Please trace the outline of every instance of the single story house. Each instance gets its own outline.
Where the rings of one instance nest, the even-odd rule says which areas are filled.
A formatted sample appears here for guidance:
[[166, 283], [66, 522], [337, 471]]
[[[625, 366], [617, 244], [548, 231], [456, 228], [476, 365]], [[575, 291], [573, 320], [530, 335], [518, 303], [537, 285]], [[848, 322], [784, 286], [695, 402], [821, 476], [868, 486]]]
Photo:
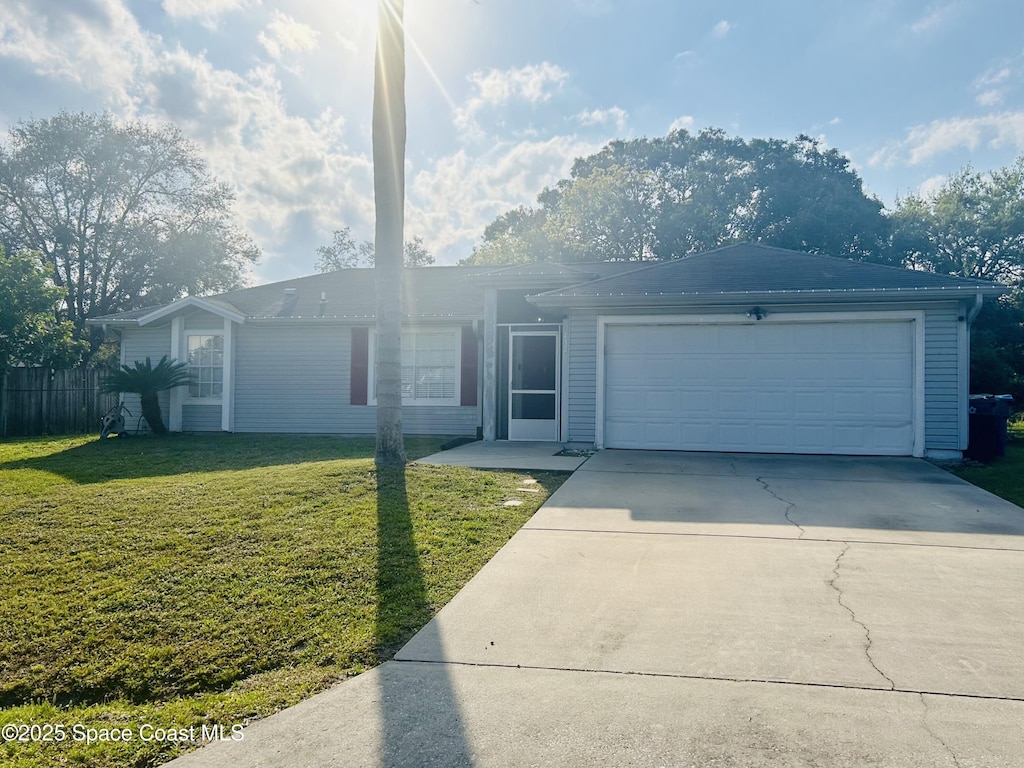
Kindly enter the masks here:
[[[479, 436], [486, 440], [543, 440], [582, 443], [600, 448], [958, 457], [968, 444], [969, 328], [984, 299], [1006, 291], [997, 284], [744, 243], [662, 263], [539, 263], [501, 267], [462, 266], [417, 268], [405, 270], [403, 346], [403, 428], [407, 433]], [[94, 319], [120, 335], [122, 363], [168, 355], [191, 365], [193, 384], [166, 393], [163, 406], [171, 430], [366, 434], [375, 432], [373, 269], [349, 269]]]

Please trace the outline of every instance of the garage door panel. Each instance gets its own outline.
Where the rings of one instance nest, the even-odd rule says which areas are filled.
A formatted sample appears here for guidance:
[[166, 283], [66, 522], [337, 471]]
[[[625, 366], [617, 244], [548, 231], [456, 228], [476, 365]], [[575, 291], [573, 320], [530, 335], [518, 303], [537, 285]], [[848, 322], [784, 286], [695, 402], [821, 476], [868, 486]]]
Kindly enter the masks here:
[[907, 426], [906, 415], [912, 411], [913, 400], [910, 394], [900, 390], [879, 392], [872, 402], [874, 418], [879, 421], [890, 422], [899, 420], [899, 426]]
[[913, 367], [912, 358], [909, 355], [905, 356], [881, 357], [870, 361], [873, 382], [879, 385], [902, 387], [911, 387], [913, 380]]
[[777, 414], [784, 418], [792, 416], [793, 412], [791, 392], [783, 391], [769, 391], [765, 392], [757, 392], [754, 396], [754, 403], [755, 411], [759, 414]]
[[832, 416], [831, 397], [829, 392], [818, 390], [793, 390], [793, 416], [798, 419], [805, 418], [824, 419]]
[[796, 452], [796, 446], [802, 446], [802, 452], [813, 453], [830, 453], [832, 448], [830, 437], [830, 428], [819, 424], [795, 423], [793, 429], [793, 438], [794, 452]]
[[790, 359], [790, 368], [792, 379], [799, 384], [810, 385], [824, 385], [832, 378], [831, 361], [800, 355], [796, 355]]
[[750, 363], [745, 356], [724, 355], [717, 358], [711, 358], [711, 368], [714, 372], [715, 380], [723, 385], [748, 384], [751, 380]]
[[713, 325], [606, 326], [605, 367], [605, 444], [610, 447], [696, 450], [907, 455], [912, 452], [914, 399], [913, 326], [910, 322], [859, 322]]
[[754, 437], [758, 446], [766, 452], [791, 452], [793, 443], [791, 425], [785, 424], [768, 424], [763, 423], [755, 425]]
[[648, 418], [665, 418], [674, 422], [674, 416], [678, 409], [677, 394], [674, 390], [652, 390], [644, 393], [643, 398], [644, 409]]
[[[745, 355], [755, 351], [757, 341], [745, 330], [745, 326], [707, 326], [715, 329], [712, 334], [717, 334], [717, 346], [709, 351], [716, 354], [731, 355]], [[699, 334], [701, 326], [691, 326], [689, 330]]]
[[723, 422], [718, 425], [718, 438], [723, 450], [730, 451], [734, 450], [743, 451], [751, 442], [750, 429], [750, 425], [746, 423]]

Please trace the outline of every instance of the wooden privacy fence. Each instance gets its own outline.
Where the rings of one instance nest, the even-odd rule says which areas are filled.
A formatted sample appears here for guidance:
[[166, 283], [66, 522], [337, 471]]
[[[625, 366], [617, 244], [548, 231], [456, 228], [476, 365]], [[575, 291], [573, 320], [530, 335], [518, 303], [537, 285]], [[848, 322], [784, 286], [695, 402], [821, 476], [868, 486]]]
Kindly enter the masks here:
[[0, 436], [26, 436], [99, 432], [101, 417], [118, 402], [118, 395], [100, 393], [103, 370], [91, 368], [52, 371], [44, 368], [16, 368], [8, 371], [0, 391]]

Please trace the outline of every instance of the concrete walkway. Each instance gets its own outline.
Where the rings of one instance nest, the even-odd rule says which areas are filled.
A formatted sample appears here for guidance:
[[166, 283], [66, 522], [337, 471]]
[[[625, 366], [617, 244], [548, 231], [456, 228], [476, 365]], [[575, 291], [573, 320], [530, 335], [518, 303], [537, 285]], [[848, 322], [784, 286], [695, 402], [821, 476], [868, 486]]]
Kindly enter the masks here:
[[[571, 451], [571, 445], [548, 442], [489, 441], [476, 441], [419, 459], [415, 463], [463, 466], [484, 469], [574, 471], [588, 459], [589, 451]], [[583, 455], [559, 455], [568, 452]]]
[[178, 766], [834, 766], [934, 766], [1002, 768], [1024, 763], [1024, 511], [919, 460], [604, 451], [589, 459], [448, 606], [389, 663], [246, 729], [245, 741], [219, 743], [172, 763]]

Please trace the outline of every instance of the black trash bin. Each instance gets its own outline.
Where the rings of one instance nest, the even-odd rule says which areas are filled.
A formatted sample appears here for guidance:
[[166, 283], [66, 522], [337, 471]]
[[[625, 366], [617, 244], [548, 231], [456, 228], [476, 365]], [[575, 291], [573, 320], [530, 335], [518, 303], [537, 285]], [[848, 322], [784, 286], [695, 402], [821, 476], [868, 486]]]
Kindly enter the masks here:
[[1004, 456], [1007, 436], [1007, 422], [1010, 415], [1013, 398], [1009, 395], [971, 395], [970, 399], [969, 416], [969, 444], [966, 455], [975, 460], [987, 463], [999, 456]]

